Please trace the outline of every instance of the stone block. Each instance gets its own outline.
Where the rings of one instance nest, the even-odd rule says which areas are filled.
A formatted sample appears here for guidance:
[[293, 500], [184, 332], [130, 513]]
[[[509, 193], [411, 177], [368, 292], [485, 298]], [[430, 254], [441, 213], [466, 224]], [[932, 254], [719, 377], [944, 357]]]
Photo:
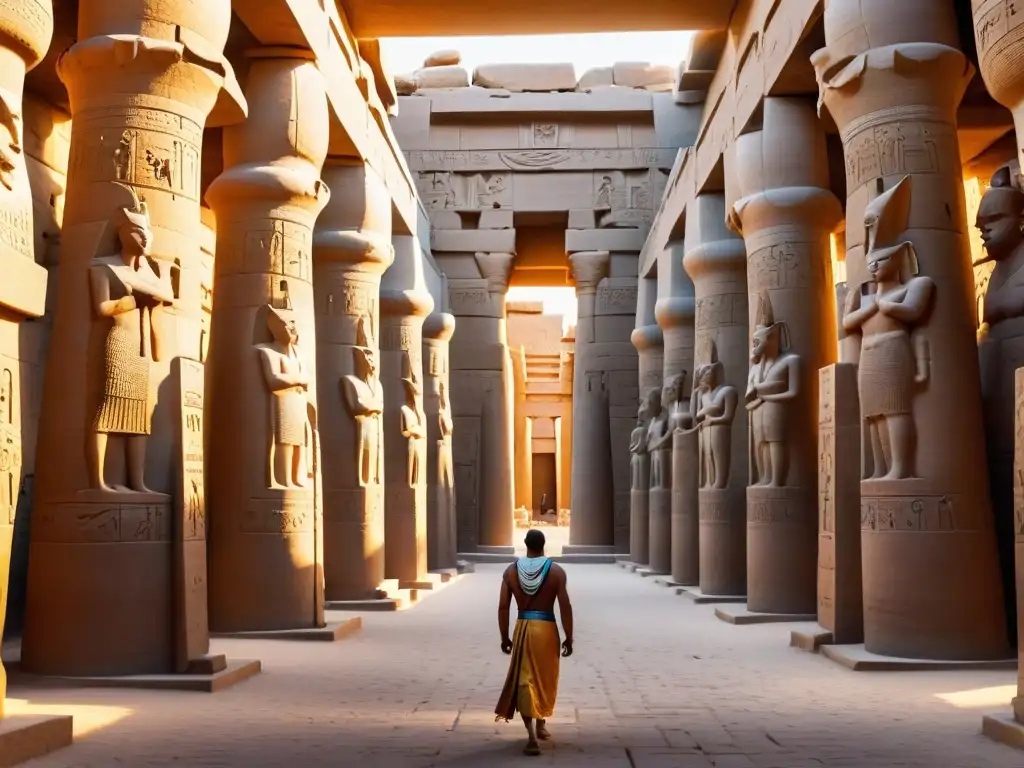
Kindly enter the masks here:
[[577, 81], [574, 66], [570, 63], [543, 64], [538, 62], [524, 64], [487, 64], [478, 66], [473, 74], [473, 84], [490, 88], [499, 88], [514, 92], [572, 91], [576, 89]]
[[427, 56], [423, 64], [423, 68], [431, 68], [445, 66], [453, 66], [461, 64], [461, 53], [453, 49], [444, 49], [434, 52]]
[[73, 740], [73, 720], [71, 716], [46, 716], [10, 715], [0, 720], [0, 768], [8, 768], [42, 756], [72, 744]]
[[478, 229], [484, 230], [501, 229], [512, 229], [514, 226], [513, 211], [509, 209], [485, 209], [480, 212], [480, 217], [478, 225]]
[[211, 633], [211, 637], [221, 638], [244, 639], [281, 640], [332, 642], [338, 641], [360, 630], [362, 626], [362, 617], [354, 617], [340, 622], [329, 622], [323, 627], [315, 627], [294, 629], [223, 632]]
[[430, 224], [434, 230], [462, 230], [462, 219], [458, 212], [449, 210], [432, 210], [429, 214]]
[[416, 71], [414, 75], [417, 90], [425, 88], [464, 88], [470, 85], [468, 72], [463, 67], [454, 65], [424, 68]]
[[568, 215], [568, 229], [578, 229], [583, 230], [596, 228], [596, 215], [594, 209], [570, 209]]
[[982, 733], [989, 738], [1024, 751], [1024, 724], [1016, 720], [1013, 715], [1001, 713], [983, 716]]
[[852, 644], [848, 645], [826, 645], [821, 647], [821, 654], [853, 671], [930, 671], [953, 670], [1017, 670], [1017, 657], [1002, 659], [956, 661], [952, 660], [936, 660], [887, 656], [868, 652], [863, 644]]
[[817, 617], [813, 614], [800, 614], [757, 612], [748, 610], [745, 604], [733, 609], [720, 608], [715, 610], [715, 616], [726, 623], [742, 625], [774, 623], [805, 622], [814, 621]]
[[653, 65], [647, 62], [616, 62], [613, 67], [613, 81], [615, 85], [633, 88], [646, 88], [650, 86], [667, 84], [671, 87], [676, 81], [675, 67], [664, 65]]
[[614, 85], [614, 67], [596, 67], [586, 70], [580, 78], [577, 85], [577, 89], [581, 91], [590, 89], [596, 87], [605, 87]]
[[568, 254], [581, 251], [632, 251], [638, 253], [642, 250], [647, 234], [647, 228], [642, 229], [570, 229], [565, 232], [565, 249]]
[[515, 230], [510, 228], [505, 230], [457, 230], [439, 231], [432, 233], [431, 244], [433, 252], [444, 251], [469, 253], [480, 252], [494, 252], [515, 253]]

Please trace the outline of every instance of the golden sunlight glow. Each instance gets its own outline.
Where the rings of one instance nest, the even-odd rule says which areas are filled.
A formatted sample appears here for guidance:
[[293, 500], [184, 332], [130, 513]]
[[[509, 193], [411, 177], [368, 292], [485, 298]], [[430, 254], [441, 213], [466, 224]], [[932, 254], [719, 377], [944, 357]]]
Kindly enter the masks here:
[[948, 693], [936, 694], [936, 697], [958, 708], [965, 709], [990, 709], [1008, 706], [1017, 693], [1017, 685], [998, 686]]
[[69, 715], [73, 717], [73, 732], [76, 739], [115, 724], [133, 714], [134, 710], [122, 707], [65, 703], [44, 704], [30, 702], [24, 699], [9, 699], [4, 700], [5, 715], [52, 716]]

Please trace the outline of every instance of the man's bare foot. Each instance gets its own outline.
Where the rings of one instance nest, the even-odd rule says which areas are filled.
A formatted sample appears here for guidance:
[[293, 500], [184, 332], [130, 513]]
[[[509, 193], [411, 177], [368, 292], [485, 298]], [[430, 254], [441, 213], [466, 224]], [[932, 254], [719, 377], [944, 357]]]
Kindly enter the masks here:
[[538, 756], [542, 753], [539, 744], [535, 741], [531, 740], [527, 744], [523, 751], [525, 755], [532, 756]]
[[536, 726], [536, 732], [537, 738], [543, 741], [550, 740], [552, 736], [546, 727], [546, 721], [542, 720], [538, 720]]

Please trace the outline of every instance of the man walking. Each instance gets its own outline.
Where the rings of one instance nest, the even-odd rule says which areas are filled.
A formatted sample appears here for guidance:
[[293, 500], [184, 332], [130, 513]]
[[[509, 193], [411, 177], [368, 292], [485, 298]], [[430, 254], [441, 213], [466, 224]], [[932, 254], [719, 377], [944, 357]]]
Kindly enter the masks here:
[[[553, 714], [557, 693], [559, 670], [559, 634], [554, 612], [554, 604], [557, 599], [566, 638], [561, 644], [561, 656], [570, 657], [573, 651], [573, 613], [567, 590], [566, 572], [544, 555], [545, 538], [542, 531], [534, 529], [526, 534], [527, 557], [519, 559], [504, 571], [499, 600], [498, 620], [502, 652], [511, 655], [508, 673], [496, 710], [496, 720], [510, 721], [519, 710], [528, 733], [528, 742], [524, 750], [526, 755], [540, 755], [538, 740], [551, 739], [545, 721]], [[513, 637], [509, 640], [509, 611], [513, 595], [519, 611]]]

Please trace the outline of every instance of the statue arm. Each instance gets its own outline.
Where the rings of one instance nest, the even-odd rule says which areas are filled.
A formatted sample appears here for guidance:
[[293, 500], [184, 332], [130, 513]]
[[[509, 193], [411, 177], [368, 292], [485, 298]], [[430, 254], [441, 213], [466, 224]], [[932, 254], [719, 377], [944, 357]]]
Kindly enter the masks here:
[[131, 294], [116, 300], [110, 298], [110, 285], [104, 267], [92, 267], [89, 276], [94, 312], [101, 317], [110, 317], [137, 309], [136, 300]]
[[275, 364], [273, 358], [266, 349], [259, 349], [262, 367], [264, 374], [265, 380], [272, 391], [278, 391], [291, 388], [299, 385], [294, 376], [281, 372]]
[[902, 301], [879, 301], [879, 308], [887, 315], [900, 322], [911, 323], [918, 321], [928, 308], [934, 293], [935, 285], [930, 277], [915, 277], [907, 285], [905, 295]]
[[799, 395], [800, 389], [800, 358], [796, 355], [790, 355], [787, 359], [785, 367], [787, 375], [787, 387], [785, 392], [763, 395], [762, 399], [767, 402], [780, 402], [794, 399]]
[[720, 408], [722, 413], [717, 416], [709, 418], [708, 423], [710, 425], [730, 424], [733, 420], [738, 403], [738, 395], [736, 389], [730, 386], [722, 388]]
[[876, 313], [878, 306], [875, 301], [871, 301], [865, 306], [860, 306], [860, 298], [859, 291], [852, 291], [848, 294], [846, 310], [843, 316], [843, 328], [848, 332], [852, 332], [857, 331], [864, 322]]

